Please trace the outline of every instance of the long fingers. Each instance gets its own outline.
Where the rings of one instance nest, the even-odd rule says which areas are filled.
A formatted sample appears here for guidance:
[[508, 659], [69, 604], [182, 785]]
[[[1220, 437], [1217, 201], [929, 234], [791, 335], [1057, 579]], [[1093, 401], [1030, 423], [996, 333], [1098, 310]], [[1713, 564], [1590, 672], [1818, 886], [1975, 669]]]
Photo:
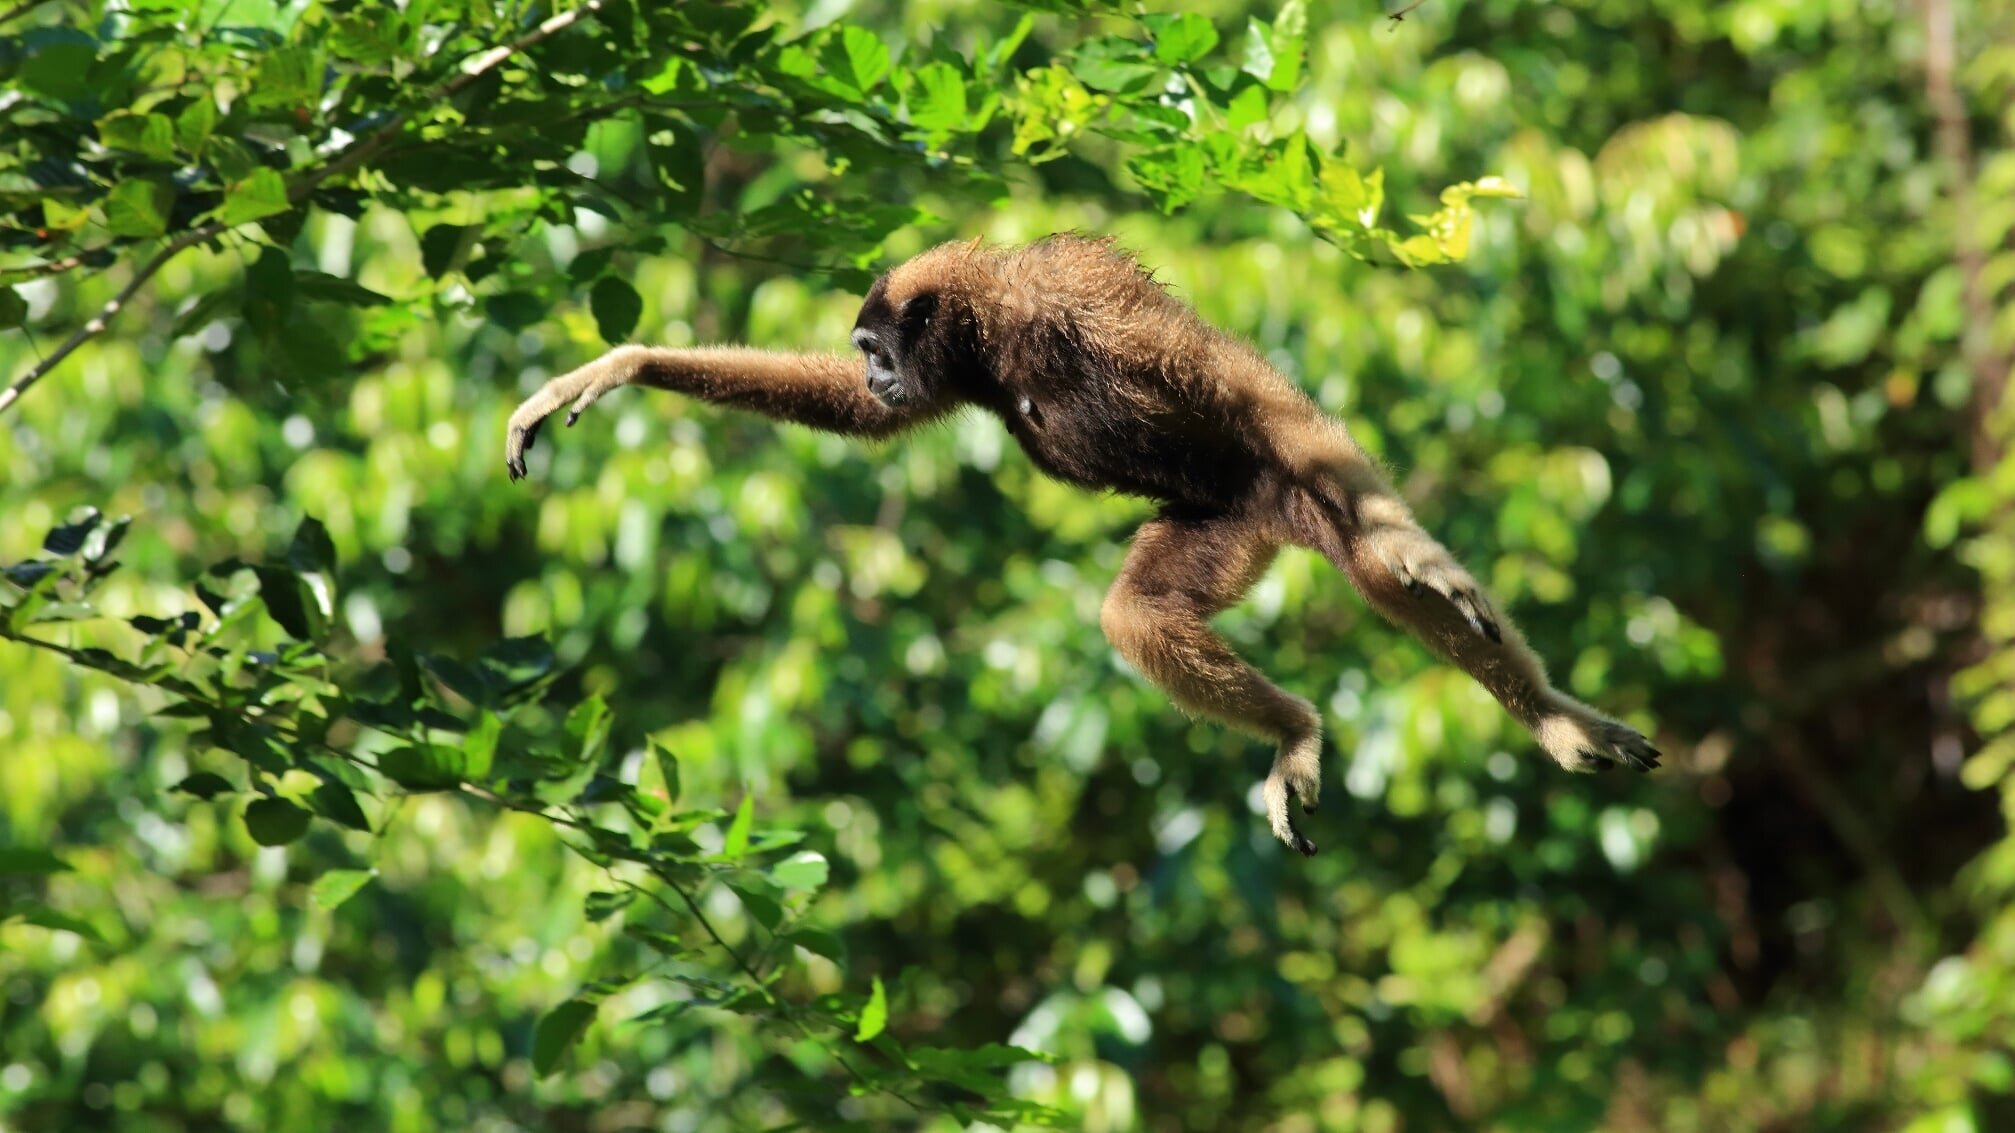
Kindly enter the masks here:
[[544, 418], [534, 418], [527, 424], [520, 424], [515, 415], [507, 430], [506, 457], [507, 470], [511, 480], [515, 481], [522, 478], [527, 474], [525, 454], [532, 446]]
[[595, 380], [595, 371], [585, 367], [552, 380], [519, 405], [508, 422], [506, 444], [506, 466], [512, 480], [520, 479], [527, 474], [525, 454], [532, 446], [545, 420], [563, 405], [573, 402], [565, 424], [571, 426], [583, 411], [596, 400], [607, 387], [604, 382]]

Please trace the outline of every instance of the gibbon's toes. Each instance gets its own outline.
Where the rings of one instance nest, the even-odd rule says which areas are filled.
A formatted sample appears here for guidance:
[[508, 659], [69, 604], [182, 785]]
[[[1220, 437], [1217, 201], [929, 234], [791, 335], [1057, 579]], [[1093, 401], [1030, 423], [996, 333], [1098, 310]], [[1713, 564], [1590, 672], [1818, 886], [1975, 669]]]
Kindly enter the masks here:
[[1317, 851], [1317, 846], [1297, 829], [1292, 819], [1290, 805], [1296, 794], [1281, 774], [1273, 773], [1265, 780], [1262, 791], [1272, 832], [1279, 840], [1305, 856], [1313, 856]]
[[1642, 773], [1647, 773], [1660, 765], [1662, 754], [1648, 739], [1634, 730], [1619, 724], [1607, 729], [1606, 738], [1623, 763]]
[[1625, 724], [1605, 722], [1590, 729], [1590, 738], [1599, 746], [1582, 749], [1579, 753], [1587, 769], [1600, 772], [1610, 771], [1619, 766], [1627, 766], [1642, 773], [1647, 773], [1660, 765], [1662, 753], [1643, 736]]
[[1480, 594], [1468, 588], [1458, 588], [1449, 596], [1452, 603], [1463, 616], [1473, 631], [1495, 643], [1502, 643], [1501, 632]]

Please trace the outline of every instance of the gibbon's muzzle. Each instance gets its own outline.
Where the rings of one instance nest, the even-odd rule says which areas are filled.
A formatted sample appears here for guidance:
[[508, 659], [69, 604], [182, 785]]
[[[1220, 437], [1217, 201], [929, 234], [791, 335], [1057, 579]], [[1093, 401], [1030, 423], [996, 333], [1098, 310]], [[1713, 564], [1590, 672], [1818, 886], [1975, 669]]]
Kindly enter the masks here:
[[904, 399], [901, 384], [886, 350], [882, 336], [868, 328], [857, 328], [852, 335], [853, 344], [864, 355], [867, 365], [866, 384], [871, 394], [886, 404], [895, 405]]

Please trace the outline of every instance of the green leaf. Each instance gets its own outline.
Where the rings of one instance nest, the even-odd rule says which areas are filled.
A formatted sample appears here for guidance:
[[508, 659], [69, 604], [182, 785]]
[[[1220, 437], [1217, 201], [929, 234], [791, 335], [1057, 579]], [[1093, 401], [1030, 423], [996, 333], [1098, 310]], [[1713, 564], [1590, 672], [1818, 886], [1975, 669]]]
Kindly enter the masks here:
[[17, 907], [0, 916], [0, 923], [11, 919], [45, 928], [69, 932], [100, 943], [105, 943], [105, 938], [94, 925], [78, 917], [38, 904], [32, 904], [24, 907]]
[[312, 109], [320, 94], [323, 68], [315, 50], [302, 46], [289, 46], [272, 51], [263, 57], [251, 81], [250, 100], [253, 106], [290, 112], [300, 108]]
[[285, 845], [299, 839], [308, 829], [310, 817], [308, 812], [284, 800], [276, 798], [260, 798], [249, 804], [244, 813], [244, 822], [251, 837], [262, 846], [272, 847]]
[[612, 720], [606, 703], [598, 693], [574, 706], [565, 722], [566, 733], [575, 740], [575, 759], [582, 764], [593, 764], [599, 761], [612, 727]]
[[1209, 53], [1219, 42], [1219, 34], [1208, 18], [1196, 13], [1185, 13], [1172, 18], [1148, 16], [1145, 23], [1155, 32], [1155, 56], [1162, 62], [1179, 65], [1193, 61]]
[[640, 82], [639, 86], [651, 95], [663, 95], [680, 90], [683, 84], [689, 89], [700, 89], [705, 80], [701, 77], [693, 63], [681, 57], [674, 55], [666, 59], [656, 73]]
[[616, 276], [603, 276], [593, 286], [590, 297], [590, 306], [602, 338], [613, 346], [628, 339], [642, 314], [643, 304], [641, 298], [630, 283]]
[[69, 557], [82, 549], [88, 537], [102, 521], [102, 514], [94, 507], [84, 509], [83, 517], [75, 521], [52, 528], [47, 534], [43, 543], [44, 552], [57, 557]]
[[676, 804], [680, 796], [680, 775], [677, 760], [673, 753], [656, 741], [652, 741], [650, 745], [662, 779], [667, 801]]
[[92, 220], [92, 209], [87, 205], [67, 203], [52, 196], [42, 200], [43, 227], [53, 232], [72, 232], [82, 228]]
[[725, 836], [722, 857], [729, 859], [739, 858], [747, 852], [753, 820], [753, 792], [745, 794]]
[[210, 92], [202, 91], [175, 119], [175, 131], [176, 139], [182, 149], [192, 156], [199, 156], [214, 132], [217, 117], [216, 104]]
[[218, 795], [236, 790], [235, 786], [223, 776], [209, 772], [197, 772], [188, 776], [170, 789], [176, 792], [189, 794], [205, 801]]
[[793, 930], [785, 935], [784, 939], [790, 943], [840, 964], [845, 964], [846, 952], [842, 939], [834, 933], [817, 927], [805, 926]]
[[0, 287], [0, 327], [12, 328], [21, 326], [25, 323], [28, 313], [28, 303], [13, 287]]
[[873, 978], [871, 996], [861, 1011], [855, 1038], [857, 1042], [868, 1042], [883, 1032], [886, 1026], [888, 1010], [884, 987], [878, 976]]
[[503, 726], [503, 720], [493, 712], [486, 709], [481, 712], [476, 724], [465, 734], [461, 747], [461, 773], [466, 779], [478, 781], [489, 777]]
[[933, 62], [914, 72], [912, 89], [907, 101], [910, 119], [916, 125], [930, 131], [947, 132], [959, 129], [966, 124], [969, 113], [965, 80], [958, 70], [943, 62]]
[[520, 330], [541, 320], [546, 315], [546, 305], [538, 296], [528, 292], [515, 290], [492, 295], [485, 300], [484, 309], [491, 320], [507, 330]]
[[172, 160], [176, 153], [176, 135], [174, 123], [164, 116], [157, 114], [137, 114], [121, 110], [97, 122], [100, 140], [108, 148], [128, 151], [163, 160]]
[[458, 768], [461, 760], [457, 752], [439, 745], [424, 743], [395, 748], [379, 753], [378, 762], [379, 772], [401, 786], [414, 791], [432, 791], [455, 789], [460, 783]]
[[1136, 92], [1144, 88], [1162, 69], [1147, 52], [1144, 45], [1132, 40], [1109, 36], [1085, 41], [1069, 61], [1070, 72], [1085, 85], [1094, 89], [1124, 93]]
[[0, 847], [0, 876], [46, 875], [73, 869], [69, 864], [48, 850], [24, 847]]
[[276, 170], [262, 166], [228, 189], [224, 203], [217, 211], [217, 220], [228, 228], [287, 211], [291, 208], [284, 179]]
[[778, 864], [771, 871], [772, 878], [786, 889], [799, 890], [816, 890], [825, 884], [829, 875], [829, 864], [823, 855], [815, 851], [806, 850], [798, 853]]
[[[45, 41], [20, 67], [17, 80], [23, 88], [38, 91], [63, 102], [86, 94], [90, 89], [88, 76], [96, 59], [96, 50], [87, 36], [76, 40]], [[10, 54], [17, 50], [10, 42]]]
[[258, 583], [261, 597], [270, 616], [295, 640], [306, 642], [320, 641], [326, 632], [328, 613], [314, 587], [302, 576], [286, 568], [262, 565], [252, 568]]
[[890, 48], [876, 33], [849, 23], [842, 28], [837, 43], [829, 45], [824, 54], [833, 78], [864, 96], [886, 79], [893, 69]]
[[627, 889], [616, 891], [594, 892], [587, 895], [584, 902], [584, 914], [590, 922], [598, 923], [607, 919], [633, 903], [637, 896], [636, 890]]
[[1197, 197], [1204, 187], [1206, 171], [1202, 152], [1194, 145], [1177, 145], [1139, 154], [1127, 163], [1127, 169], [1148, 193], [1163, 212], [1171, 212], [1189, 203]]
[[1271, 24], [1249, 17], [1241, 69], [1275, 91], [1291, 91], [1299, 84], [1305, 37], [1306, 14], [1300, 0], [1288, 0]]
[[310, 898], [317, 907], [327, 910], [335, 909], [359, 892], [376, 875], [374, 870], [333, 870], [324, 874], [313, 883], [310, 890]]
[[758, 878], [744, 876], [728, 882], [728, 886], [739, 898], [745, 911], [766, 930], [774, 931], [782, 921], [784, 910], [775, 890]]
[[465, 245], [465, 238], [469, 230], [468, 226], [441, 224], [428, 229], [421, 239], [422, 264], [429, 277], [437, 279], [451, 267]]
[[1226, 110], [1226, 123], [1228, 128], [1235, 132], [1243, 131], [1266, 120], [1270, 112], [1270, 104], [1264, 85], [1246, 85], [1232, 98]]
[[551, 643], [541, 635], [500, 639], [488, 647], [477, 660], [475, 676], [499, 703], [506, 703], [529, 696], [543, 678], [553, 671], [555, 664]]
[[540, 1019], [535, 1028], [533, 1039], [533, 1065], [539, 1076], [551, 1073], [569, 1048], [580, 1038], [596, 1014], [597, 1004], [575, 997], [563, 1002]]
[[205, 159], [219, 179], [228, 182], [237, 182], [252, 176], [261, 166], [246, 146], [235, 138], [228, 135], [213, 135], [206, 148]]
[[366, 832], [371, 830], [368, 820], [358, 803], [352, 788], [326, 776], [304, 801], [316, 813], [351, 829]]
[[349, 280], [322, 272], [297, 270], [293, 274], [293, 287], [295, 292], [307, 298], [360, 307], [380, 306], [392, 302], [388, 296], [369, 289]]

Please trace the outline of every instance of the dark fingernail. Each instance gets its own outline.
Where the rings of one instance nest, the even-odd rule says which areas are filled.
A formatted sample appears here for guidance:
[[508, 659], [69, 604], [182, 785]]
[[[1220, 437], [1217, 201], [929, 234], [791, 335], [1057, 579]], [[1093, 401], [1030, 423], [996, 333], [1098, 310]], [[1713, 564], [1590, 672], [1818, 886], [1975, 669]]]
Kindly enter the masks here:
[[1318, 851], [1317, 845], [1305, 837], [1300, 839], [1296, 849], [1305, 856], [1310, 857], [1314, 856]]
[[1501, 644], [1503, 640], [1499, 626], [1495, 623], [1490, 621], [1485, 621], [1483, 628], [1483, 633], [1494, 643]]

